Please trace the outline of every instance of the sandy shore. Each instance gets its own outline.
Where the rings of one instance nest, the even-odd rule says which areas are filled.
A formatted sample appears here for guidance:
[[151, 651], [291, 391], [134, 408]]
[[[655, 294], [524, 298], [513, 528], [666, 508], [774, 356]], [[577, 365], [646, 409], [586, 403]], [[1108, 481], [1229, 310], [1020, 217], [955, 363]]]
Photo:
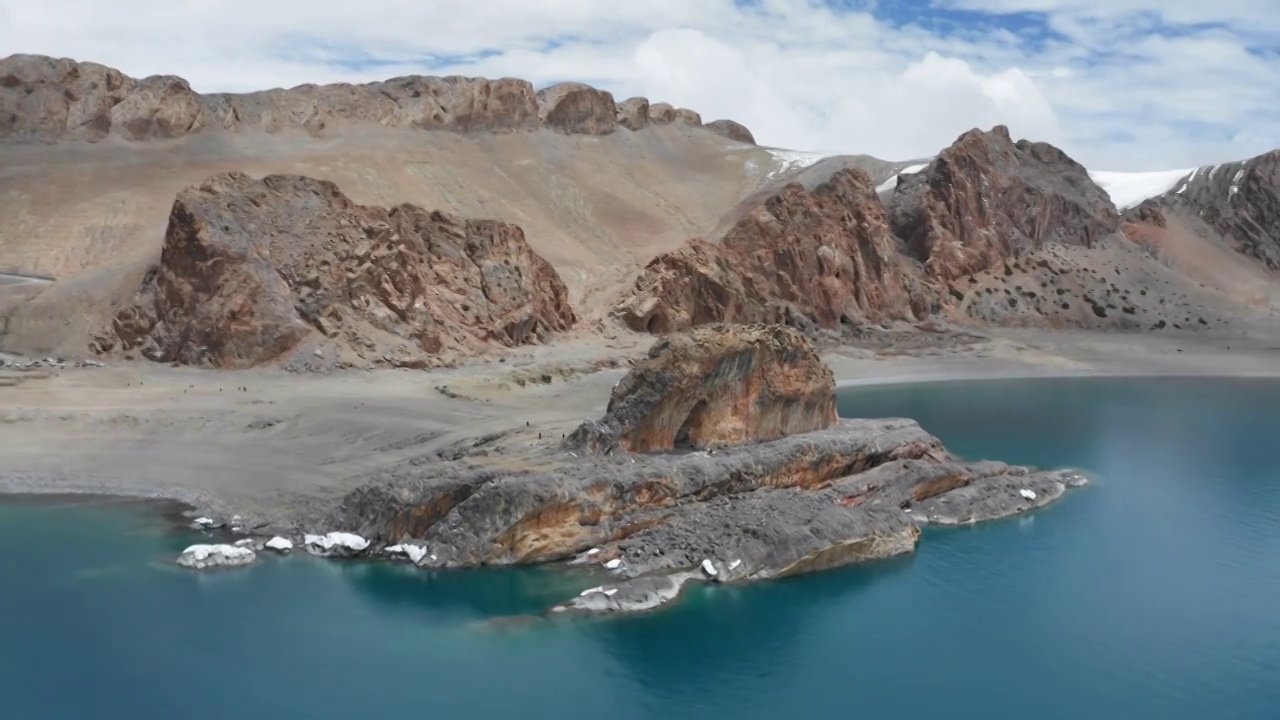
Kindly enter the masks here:
[[[552, 448], [584, 418], [602, 415], [612, 387], [625, 372], [627, 360], [645, 352], [651, 338], [629, 337], [572, 341], [514, 351], [506, 357], [439, 371], [378, 370], [303, 376], [275, 371], [211, 372], [142, 363], [41, 373], [1, 372], [0, 401], [0, 492], [124, 494], [182, 500], [204, 513], [239, 514], [263, 524], [320, 513], [361, 482], [390, 467], [412, 461], [427, 463], [482, 440], [494, 461], [520, 466], [524, 458]], [[1228, 335], [1131, 335], [1114, 333], [1007, 331], [975, 343], [953, 343], [943, 338], [910, 347], [842, 347], [824, 354], [841, 385], [997, 378], [1103, 375], [1188, 375], [1280, 377], [1280, 344], [1268, 333]]]

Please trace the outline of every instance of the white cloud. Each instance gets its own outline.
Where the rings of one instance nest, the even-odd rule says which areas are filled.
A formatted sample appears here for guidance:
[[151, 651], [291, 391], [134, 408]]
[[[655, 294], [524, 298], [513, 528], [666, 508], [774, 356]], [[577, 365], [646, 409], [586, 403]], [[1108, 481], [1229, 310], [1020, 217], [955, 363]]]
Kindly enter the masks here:
[[[610, 0], [366, 0], [360, 3], [318, 0], [131, 0], [126, 6], [94, 0], [0, 0], [0, 48], [104, 62], [134, 75], [182, 74], [200, 91], [239, 91], [312, 82], [363, 81], [422, 72], [526, 77], [538, 85], [570, 79], [594, 83], [620, 96], [641, 95], [696, 109], [708, 120], [726, 116], [747, 124], [763, 144], [830, 152], [861, 152], [899, 160], [929, 155], [970, 127], [1008, 124], [1015, 135], [1056, 143], [1092, 168], [1142, 170], [1189, 166], [1260, 153], [1280, 145], [1280, 116], [1273, 89], [1280, 86], [1280, 61], [1247, 51], [1244, 45], [1280, 39], [1280, 13], [1272, 0], [1113, 0], [934, 0], [935, 5], [982, 12], [1044, 12], [1057, 35], [1046, 40], [1003, 29], [961, 28], [941, 35], [925, 23], [893, 26], [864, 13], [835, 13], [813, 0], [759, 0], [756, 11], [743, 10], [730, 0], [655, 0], [621, 3]], [[1171, 36], [1151, 32], [1163, 23], [1217, 23]], [[360, 53], [381, 63], [362, 67], [339, 62]], [[447, 67], [428, 67], [432, 58], [446, 58]]]

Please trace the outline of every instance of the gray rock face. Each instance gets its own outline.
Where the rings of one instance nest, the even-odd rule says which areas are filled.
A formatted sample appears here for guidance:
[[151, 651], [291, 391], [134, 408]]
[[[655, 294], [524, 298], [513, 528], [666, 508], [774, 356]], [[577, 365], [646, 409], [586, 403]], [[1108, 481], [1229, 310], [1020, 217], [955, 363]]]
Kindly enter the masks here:
[[[455, 567], [570, 560], [600, 564], [625, 580], [696, 571], [707, 561], [716, 572], [705, 579], [723, 582], [766, 579], [877, 559], [912, 551], [922, 523], [952, 524], [998, 518], [1044, 505], [1063, 493], [1061, 476], [997, 463], [962, 463], [949, 456], [936, 439], [910, 420], [844, 420], [831, 429], [712, 452], [578, 458], [563, 456], [544, 472], [513, 472], [461, 462], [409, 468], [374, 480], [348, 495], [328, 523], [351, 527], [380, 547], [412, 539], [430, 547], [437, 558], [422, 566]], [[622, 600], [596, 598], [586, 604], [616, 612]], [[634, 591], [640, 599], [659, 591], [645, 585]], [[1036, 491], [1035, 502], [1019, 494], [1024, 489]]]
[[1231, 242], [1241, 253], [1258, 260], [1270, 270], [1280, 270], [1280, 151], [1274, 151], [1245, 161], [1228, 163], [1196, 170], [1166, 194], [1151, 199], [1125, 213], [1125, 220], [1132, 222], [1151, 222], [1163, 226], [1165, 219], [1158, 213], [1179, 212], [1199, 219]]

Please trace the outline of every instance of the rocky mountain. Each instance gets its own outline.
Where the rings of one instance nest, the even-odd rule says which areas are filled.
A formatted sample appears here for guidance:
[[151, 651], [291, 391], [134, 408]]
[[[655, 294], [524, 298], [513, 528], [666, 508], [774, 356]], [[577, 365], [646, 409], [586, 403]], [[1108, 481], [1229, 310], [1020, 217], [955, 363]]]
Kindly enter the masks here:
[[[422, 319], [337, 328], [316, 309], [282, 294], [283, 335], [256, 356], [234, 343], [211, 352], [178, 338], [227, 333], [227, 328], [173, 330], [154, 301], [176, 308], [186, 303], [159, 285], [165, 267], [178, 271], [169, 237], [174, 196], [236, 171], [257, 177], [295, 175], [336, 184], [354, 207], [434, 207], [446, 218], [483, 218], [519, 228], [528, 252], [544, 260], [564, 285], [563, 303], [585, 332], [613, 334], [619, 327], [658, 335], [719, 322], [784, 324], [810, 332], [860, 333], [866, 327], [944, 318], [960, 324], [1153, 330], [1213, 327], [1274, 306], [1276, 262], [1276, 154], [1188, 174], [1183, 186], [1120, 213], [1109, 195], [1079, 164], [1052, 145], [1013, 139], [1005, 127], [967, 132], [933, 158], [895, 164], [860, 155], [828, 158], [755, 146], [749, 129], [731, 121], [704, 123], [698, 113], [568, 82], [536, 91], [524, 80], [410, 77], [360, 85], [311, 85], [236, 95], [201, 95], [173, 76], [133, 79], [105, 66], [32, 56], [0, 59], [0, 256], [0, 268], [56, 277], [51, 286], [0, 294], [0, 342], [27, 353], [79, 353], [84, 347], [142, 350], [150, 357], [234, 365], [279, 357], [280, 347], [310, 347], [311, 332], [343, 348], [347, 363], [402, 362], [523, 342], [559, 328], [543, 310], [529, 310], [533, 334], [497, 332], [517, 298], [544, 295], [531, 286], [493, 303], [468, 302], [474, 317], [436, 307], [426, 313], [442, 326], [431, 331]], [[344, 234], [327, 253], [356, 253], [363, 238]], [[464, 277], [452, 291], [465, 295], [476, 281]], [[383, 293], [376, 302], [393, 308], [403, 301]], [[287, 293], [312, 293], [294, 277]], [[194, 312], [178, 323], [216, 321]], [[306, 227], [287, 230], [291, 237], [308, 238]]]
[[[282, 358], [308, 340], [327, 339], [360, 358], [423, 365], [445, 350], [465, 351], [539, 341], [575, 323], [565, 287], [552, 267], [529, 248], [520, 227], [496, 221], [465, 219], [405, 204], [391, 209], [356, 205], [332, 183], [299, 176], [269, 176], [260, 180], [232, 172], [181, 191], [173, 206], [159, 264], [149, 271], [135, 299], [115, 315], [111, 329], [96, 341], [101, 351], [137, 351], [149, 359], [226, 368], [247, 367]], [[394, 358], [373, 352], [391, 346]]]
[[737, 222], [717, 243], [696, 239], [685, 247], [652, 260], [642, 272], [632, 293], [619, 304], [618, 314], [634, 330], [661, 333], [713, 322], [760, 322], [833, 327], [927, 314], [932, 308], [934, 294], [923, 284], [923, 276], [898, 250], [870, 176], [858, 169], [841, 169], [811, 191], [798, 183], [789, 184]]
[[[0, 60], [0, 140], [50, 142], [67, 138], [95, 142], [114, 136], [130, 141], [180, 138], [201, 131], [257, 129], [272, 133], [295, 129], [319, 136], [334, 124], [375, 123], [386, 127], [465, 132], [503, 132], [526, 131], [544, 127], [567, 134], [604, 135], [620, 129], [640, 130], [651, 125], [678, 123], [697, 127], [703, 125], [698, 113], [635, 97], [618, 106], [610, 93], [573, 82], [537, 90], [527, 81], [509, 78], [498, 79], [412, 76], [365, 84], [308, 85], [243, 94], [197, 94], [183, 78], [157, 75], [137, 80], [101, 64], [31, 55], [14, 55]], [[711, 123], [707, 129], [739, 142], [754, 143], [749, 130], [728, 120]]]
[[699, 238], [650, 262], [614, 311], [633, 330], [662, 333], [714, 322], [772, 322], [804, 328], [855, 329], [871, 323], [942, 316], [967, 322], [1045, 326], [1154, 328], [1218, 323], [1229, 311], [1120, 233], [1121, 216], [1105, 191], [1091, 179], [1085, 168], [1052, 145], [1012, 139], [1004, 126], [987, 131], [968, 131], [928, 163], [909, 168], [879, 187], [858, 168], [839, 167], [811, 185], [797, 181], [738, 211], [739, 218], [718, 238]]
[[945, 282], [986, 270], [1051, 244], [1088, 247], [1117, 230], [1120, 217], [1107, 195], [1089, 177], [1084, 167], [1051, 145], [1021, 140], [1015, 143], [1004, 125], [987, 132], [974, 130], [964, 134], [919, 173], [901, 176], [888, 207], [893, 233], [905, 243], [907, 254], [923, 265], [928, 276]]
[[1280, 149], [1245, 161], [1228, 163], [1195, 170], [1165, 193], [1149, 199], [1125, 213], [1125, 221], [1134, 224], [1146, 224], [1167, 229], [1172, 214], [1179, 224], [1208, 231], [1226, 240], [1235, 251], [1256, 260], [1271, 271], [1280, 271]]

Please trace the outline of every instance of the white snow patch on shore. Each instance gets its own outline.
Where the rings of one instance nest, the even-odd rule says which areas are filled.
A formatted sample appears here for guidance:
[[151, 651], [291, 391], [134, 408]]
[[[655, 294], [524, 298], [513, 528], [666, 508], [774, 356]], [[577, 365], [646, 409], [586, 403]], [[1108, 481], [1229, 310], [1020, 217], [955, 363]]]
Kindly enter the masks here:
[[423, 559], [429, 554], [426, 548], [417, 545], [409, 544], [398, 544], [387, 547], [385, 551], [388, 555], [405, 557], [415, 564], [420, 564]]
[[292, 552], [293, 544], [291, 540], [276, 535], [266, 542], [264, 547], [271, 550], [282, 553]]
[[362, 537], [353, 533], [337, 532], [331, 532], [324, 535], [316, 535], [308, 534], [304, 536], [304, 544], [309, 550], [327, 552], [338, 550], [343, 550], [351, 552], [359, 552], [365, 550], [369, 545], [369, 541]]
[[1123, 210], [1133, 207], [1148, 199], [1170, 192], [1185, 178], [1189, 181], [1188, 175], [1197, 171], [1190, 169], [1153, 172], [1089, 172], [1091, 179], [1107, 192], [1118, 209]]
[[248, 564], [256, 560], [256, 554], [249, 548], [223, 544], [198, 544], [190, 546], [183, 551], [176, 562], [181, 566], [194, 569], [203, 569], [217, 567], [230, 567]]
[[710, 577], [714, 577], [718, 575], [718, 571], [710, 559], [704, 559], [701, 564], [701, 568], [706, 575]]
[[1037, 494], [1033, 491], [1029, 489], [1024, 489], [1019, 490], [1019, 494], [1024, 498], [1028, 500], [1034, 500], [1037, 498]]

